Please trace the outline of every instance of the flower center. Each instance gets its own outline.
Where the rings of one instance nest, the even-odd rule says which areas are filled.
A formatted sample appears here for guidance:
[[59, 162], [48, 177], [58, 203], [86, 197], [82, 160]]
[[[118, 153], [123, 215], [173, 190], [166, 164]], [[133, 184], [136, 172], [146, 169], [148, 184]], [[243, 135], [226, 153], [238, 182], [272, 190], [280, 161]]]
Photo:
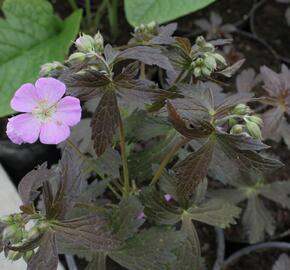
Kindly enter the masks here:
[[35, 106], [31, 114], [41, 122], [45, 123], [51, 121], [56, 111], [56, 107], [55, 103], [54, 105], [49, 104], [47, 100], [42, 100]]

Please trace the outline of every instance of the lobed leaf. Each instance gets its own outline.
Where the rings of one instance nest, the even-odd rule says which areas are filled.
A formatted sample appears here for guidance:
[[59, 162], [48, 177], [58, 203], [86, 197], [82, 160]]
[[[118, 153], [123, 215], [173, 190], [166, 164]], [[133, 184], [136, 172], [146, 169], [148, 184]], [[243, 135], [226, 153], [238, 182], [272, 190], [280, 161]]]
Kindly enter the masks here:
[[187, 210], [187, 212], [190, 216], [191, 219], [208, 224], [209, 225], [225, 228], [232, 224], [236, 223], [235, 219], [239, 217], [241, 209], [235, 206], [228, 203], [223, 200], [213, 198], [204, 202], [198, 206], [194, 205]]
[[275, 230], [275, 221], [271, 215], [271, 214], [264, 205], [264, 204], [257, 196], [253, 196], [248, 199], [247, 206], [245, 212], [243, 213], [242, 220], [243, 225], [249, 238], [250, 243], [255, 243], [264, 240], [264, 234], [266, 233], [272, 236]]

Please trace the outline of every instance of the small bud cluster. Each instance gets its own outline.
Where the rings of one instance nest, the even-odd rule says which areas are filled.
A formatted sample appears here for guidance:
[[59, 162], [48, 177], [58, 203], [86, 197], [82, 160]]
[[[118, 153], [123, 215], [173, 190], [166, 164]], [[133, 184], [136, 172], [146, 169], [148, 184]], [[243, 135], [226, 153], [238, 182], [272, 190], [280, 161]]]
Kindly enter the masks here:
[[233, 134], [242, 134], [253, 137], [253, 138], [262, 140], [261, 126], [262, 128], [263, 123], [262, 119], [258, 116], [254, 115], [250, 115], [252, 114], [250, 107], [244, 104], [239, 104], [234, 107], [234, 108], [231, 113], [232, 115], [229, 120], [229, 125], [231, 128], [230, 133]]
[[145, 24], [138, 25], [140, 26], [135, 27], [133, 35], [136, 41], [142, 43], [147, 42], [153, 38], [154, 36], [158, 34], [157, 31], [157, 29], [158, 25], [154, 22], [149, 22], [151, 23], [144, 25]]
[[43, 64], [41, 67], [39, 75], [41, 77], [54, 77], [52, 76], [58, 72], [58, 71], [62, 71], [65, 67], [63, 64], [57, 61], [52, 61], [54, 62]]
[[227, 65], [226, 61], [222, 55], [216, 52], [216, 50], [214, 46], [210, 43], [206, 42], [204, 38], [202, 36], [198, 36], [196, 40], [196, 50], [193, 55], [193, 60], [191, 64], [191, 68], [193, 69], [194, 76], [198, 78], [203, 77], [210, 77], [213, 72], [217, 69], [219, 65], [225, 66]]
[[[39, 221], [31, 228], [27, 230], [27, 220], [20, 214], [14, 214], [16, 215], [11, 215], [0, 219], [0, 222], [6, 225], [5, 229], [3, 230], [2, 237], [3, 241], [9, 242], [11, 246], [20, 248], [26, 243], [31, 241], [36, 238], [47, 228], [47, 224], [43, 221]], [[34, 250], [25, 251], [21, 251], [9, 250], [7, 253], [7, 258], [12, 261], [16, 261], [22, 258], [27, 262], [34, 254]]]
[[71, 64], [77, 64], [83, 62], [87, 57], [91, 57], [95, 55], [96, 54], [102, 54], [104, 50], [104, 41], [102, 36], [100, 32], [98, 31], [96, 35], [93, 37], [89, 35], [83, 34], [81, 34], [79, 38], [75, 41], [75, 45], [76, 45], [78, 51], [70, 55], [68, 62]]

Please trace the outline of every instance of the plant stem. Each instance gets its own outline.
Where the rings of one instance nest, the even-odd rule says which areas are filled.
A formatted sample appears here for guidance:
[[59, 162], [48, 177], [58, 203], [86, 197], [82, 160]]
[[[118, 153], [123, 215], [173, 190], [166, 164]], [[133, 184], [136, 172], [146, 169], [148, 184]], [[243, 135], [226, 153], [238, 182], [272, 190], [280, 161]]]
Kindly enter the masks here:
[[87, 23], [88, 27], [90, 27], [92, 22], [91, 6], [91, 2], [90, 1], [92, 0], [85, 0], [85, 4], [86, 18]]
[[75, 0], [68, 0], [71, 7], [74, 11], [78, 9], [78, 7]]
[[[103, 0], [98, 8], [98, 9], [94, 17], [93, 22], [91, 26], [93, 28], [99, 28], [99, 24], [103, 14], [102, 14], [107, 6], [108, 2], [108, 0]], [[96, 29], [91, 29], [94, 30]]]
[[69, 270], [78, 270], [78, 269], [73, 256], [71, 255], [65, 255], [66, 262]]
[[120, 134], [120, 141], [121, 155], [123, 167], [123, 172], [124, 188], [123, 195], [128, 198], [130, 191], [129, 172], [128, 168], [128, 164], [126, 154], [126, 146], [124, 128], [123, 123], [121, 117], [120, 118], [120, 128], [119, 126]]
[[109, 188], [114, 194], [118, 199], [121, 199], [121, 197], [119, 193], [118, 193], [116, 189], [115, 191], [115, 189], [108, 181], [107, 185]]
[[221, 266], [224, 260], [225, 254], [225, 242], [224, 231], [221, 229], [217, 227], [215, 227], [216, 236], [217, 244], [217, 250], [216, 259], [215, 263], [213, 267], [213, 270], [220, 270], [221, 268]]
[[141, 80], [145, 80], [146, 79], [146, 75], [145, 64], [141, 62], [140, 67], [140, 78]]
[[111, 31], [111, 32], [113, 39], [116, 39], [118, 35], [118, 0], [111, 0], [111, 3], [110, 0], [107, 4], [108, 11], [108, 15]]
[[227, 267], [231, 265], [234, 261], [238, 260], [239, 258], [248, 254], [252, 252], [257, 251], [263, 249], [290, 249], [290, 244], [285, 242], [264, 242], [266, 243], [262, 243], [251, 245], [241, 249], [234, 253], [223, 262], [222, 269], [227, 269]]
[[163, 171], [166, 166], [177, 152], [182, 146], [188, 142], [188, 140], [189, 139], [185, 138], [183, 139], [172, 147], [172, 148], [167, 154], [162, 161], [151, 182], [150, 185], [152, 185], [156, 184], [160, 177]]
[[81, 157], [85, 160], [87, 160], [87, 158], [79, 149], [70, 139], [67, 139], [66, 141], [68, 145], [70, 145], [80, 156]]

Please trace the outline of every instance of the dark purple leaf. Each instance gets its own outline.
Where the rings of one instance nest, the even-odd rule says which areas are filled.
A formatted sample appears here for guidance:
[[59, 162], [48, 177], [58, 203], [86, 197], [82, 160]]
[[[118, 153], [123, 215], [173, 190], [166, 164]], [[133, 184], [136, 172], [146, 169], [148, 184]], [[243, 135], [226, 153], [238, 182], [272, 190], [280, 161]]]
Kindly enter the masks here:
[[129, 48], [119, 53], [115, 61], [120, 61], [124, 59], [128, 59], [137, 60], [142, 62], [148, 65], [156, 65], [164, 69], [168, 70], [172, 70], [173, 68], [168, 58], [163, 54], [161, 50], [157, 48], [153, 48], [145, 46], [137, 46], [135, 47]]
[[177, 187], [177, 191], [179, 195], [183, 197], [188, 198], [192, 195], [199, 183], [206, 177], [211, 161], [215, 143], [215, 138], [209, 138], [207, 142], [195, 152], [191, 154], [184, 160], [176, 164], [174, 168], [178, 180]]
[[119, 110], [116, 96], [115, 91], [111, 89], [107, 89], [102, 97], [94, 114], [92, 118], [91, 127], [92, 125], [92, 139], [94, 143], [94, 146], [97, 156], [101, 156], [105, 151], [108, 145], [112, 144], [113, 137], [117, 128], [118, 128], [120, 121], [120, 114]]
[[263, 114], [263, 126], [262, 133], [265, 139], [266, 138], [271, 138], [277, 132], [279, 132], [279, 127], [281, 124], [284, 118], [284, 114], [283, 107], [282, 109], [279, 105], [278, 107], [270, 109]]
[[39, 247], [35, 255], [28, 261], [27, 270], [55, 270], [57, 269], [58, 261], [58, 255], [56, 246], [55, 235], [52, 233], [45, 233], [42, 239]]
[[222, 70], [217, 72], [217, 73], [225, 76], [230, 78], [231, 77], [238, 71], [245, 61], [245, 59], [242, 59], [238, 61], [231, 66], [228, 67]]
[[249, 92], [261, 81], [261, 77], [260, 76], [256, 74], [255, 70], [251, 68], [249, 68], [244, 70], [237, 76], [236, 81], [236, 85], [238, 92]]
[[24, 205], [31, 204], [38, 196], [40, 194], [38, 190], [42, 185], [44, 181], [47, 181], [56, 176], [56, 172], [47, 168], [47, 163], [45, 163], [33, 170], [23, 177], [21, 181], [18, 186], [18, 191]]
[[89, 249], [94, 252], [105, 251], [109, 251], [115, 246], [115, 242], [111, 233], [107, 228], [107, 224], [105, 220], [97, 216], [84, 216], [79, 218], [60, 222], [58, 221], [54, 222], [52, 226], [56, 236], [57, 240], [65, 242], [70, 243], [71, 246], [77, 246]]

